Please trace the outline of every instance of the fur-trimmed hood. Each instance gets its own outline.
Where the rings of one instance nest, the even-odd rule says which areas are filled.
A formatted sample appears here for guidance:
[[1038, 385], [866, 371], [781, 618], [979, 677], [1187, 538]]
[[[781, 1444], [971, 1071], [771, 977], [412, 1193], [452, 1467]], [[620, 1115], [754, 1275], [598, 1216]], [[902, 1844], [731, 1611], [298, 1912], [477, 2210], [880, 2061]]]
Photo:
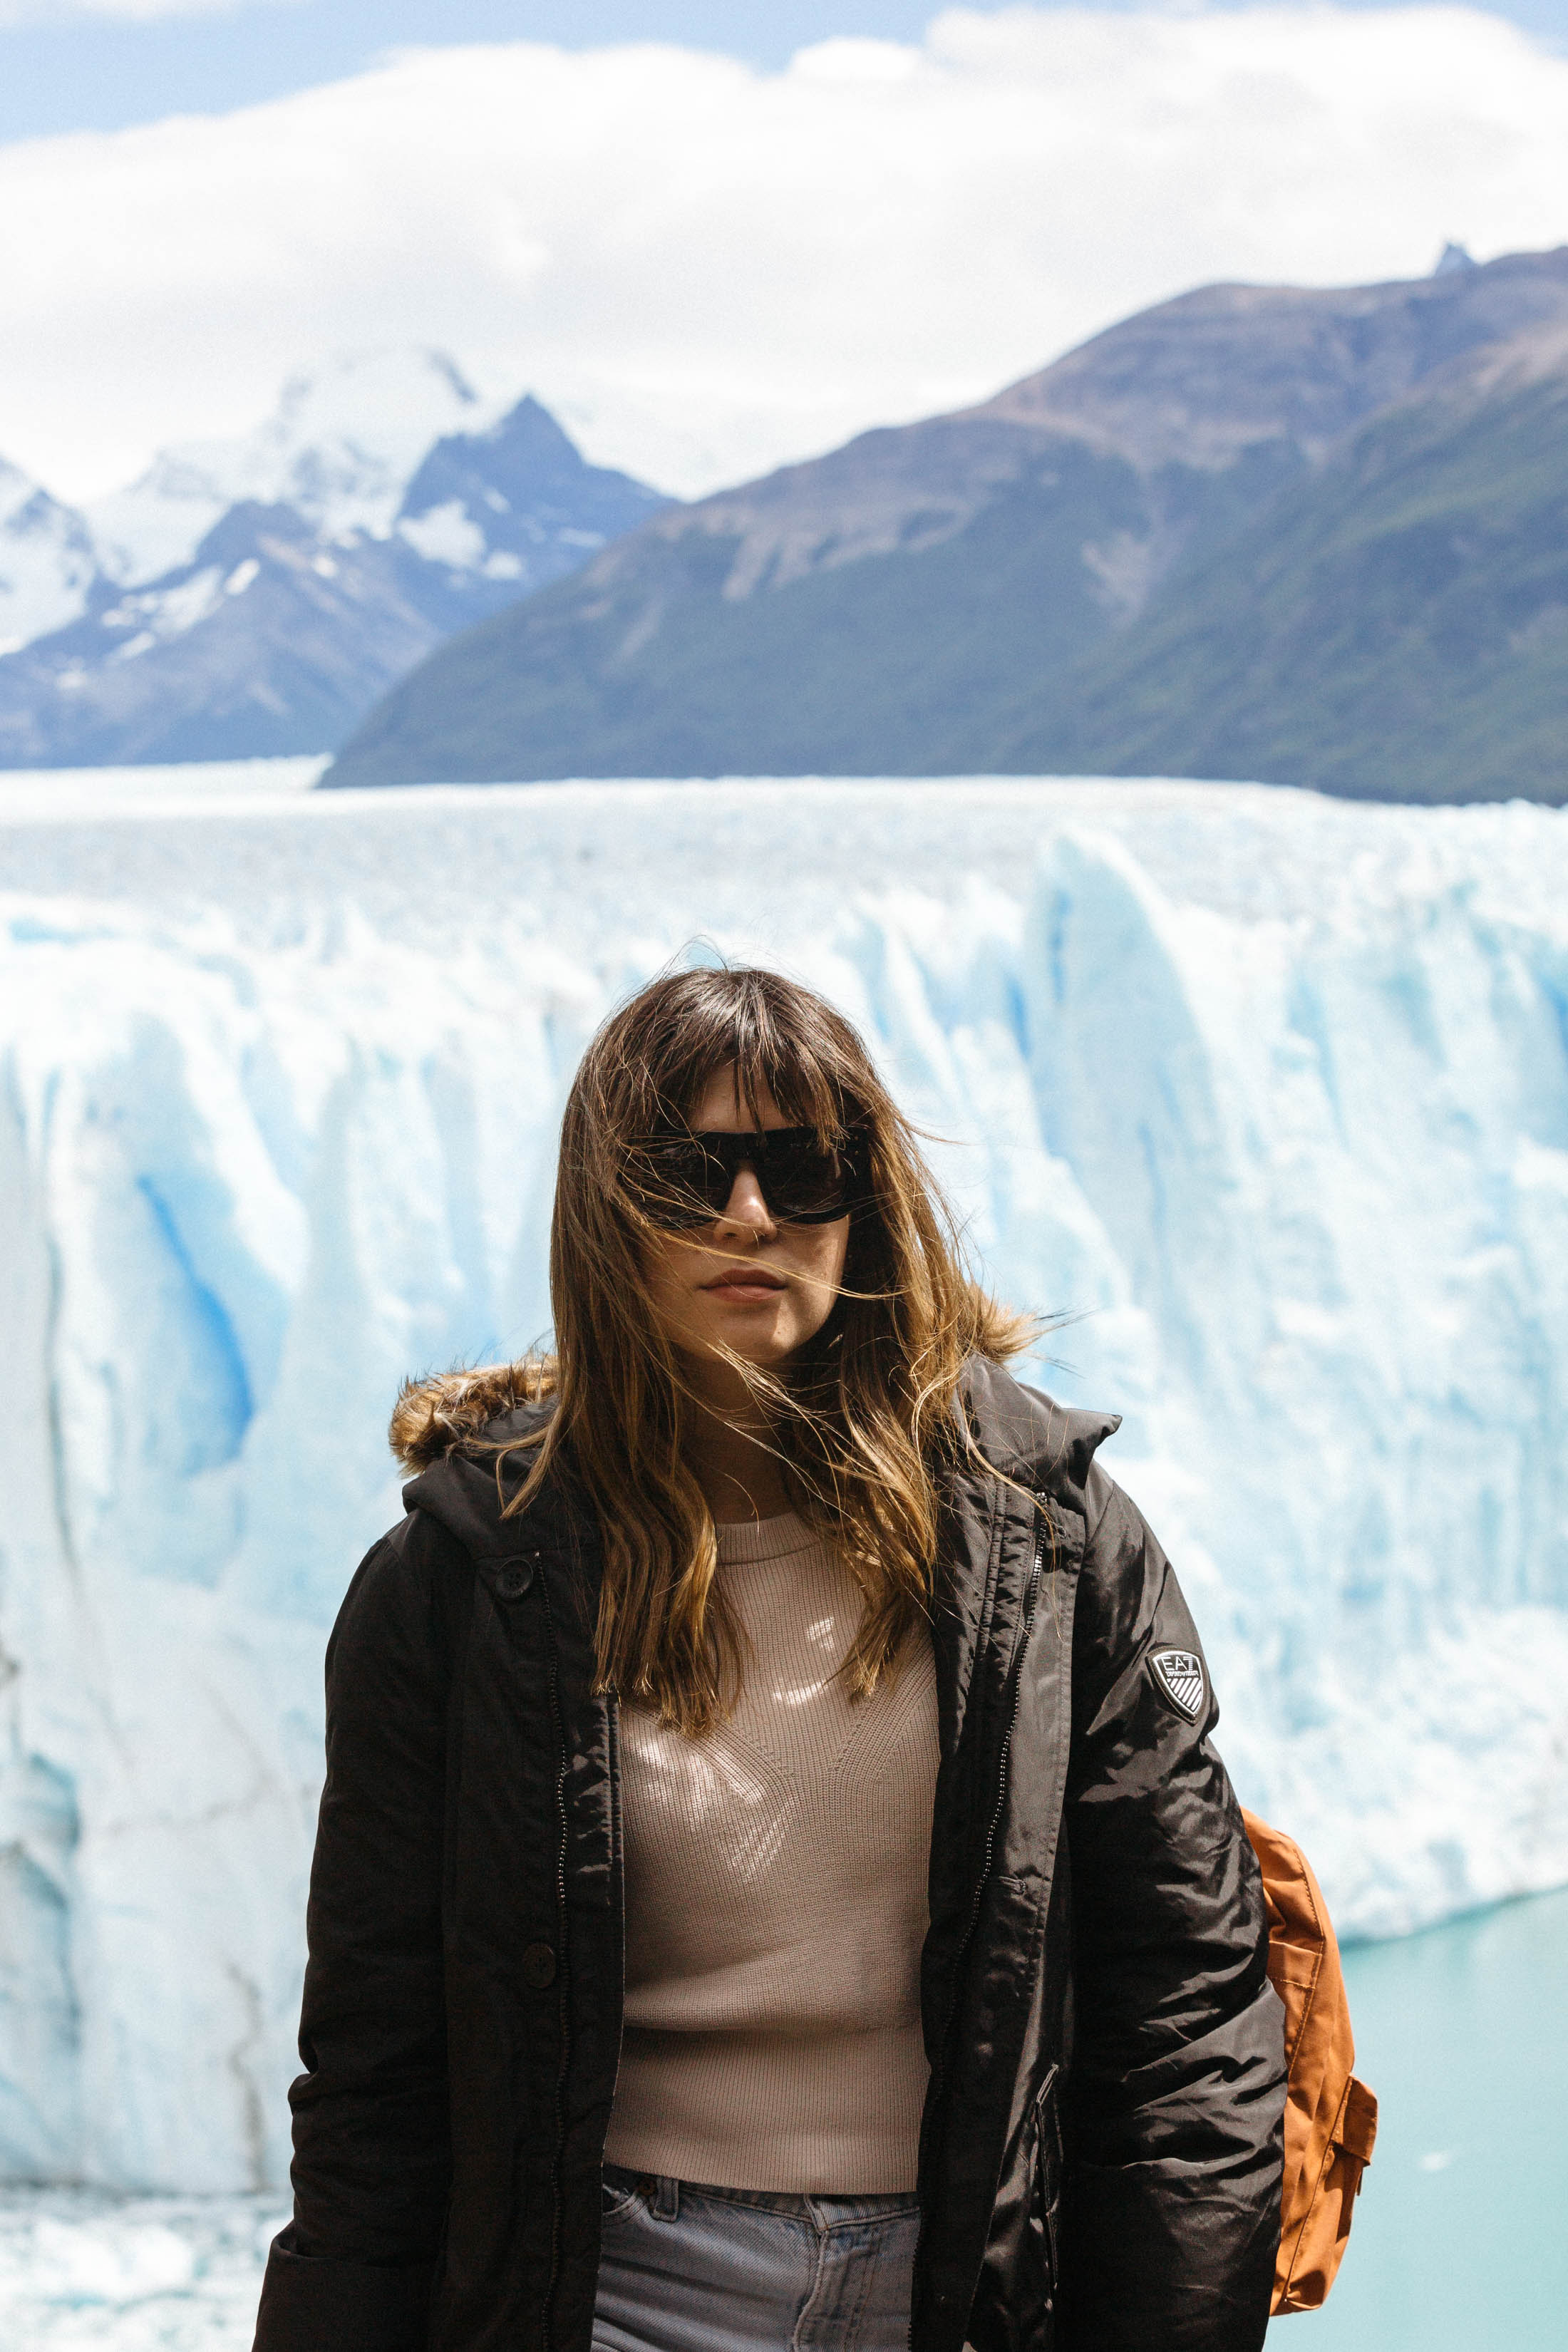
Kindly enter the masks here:
[[526, 1358], [511, 1362], [449, 1372], [404, 1383], [390, 1422], [389, 1441], [396, 1460], [412, 1474], [423, 1473], [447, 1456], [475, 1444], [498, 1423], [517, 1412], [549, 1403], [554, 1390], [553, 1368], [537, 1359]]

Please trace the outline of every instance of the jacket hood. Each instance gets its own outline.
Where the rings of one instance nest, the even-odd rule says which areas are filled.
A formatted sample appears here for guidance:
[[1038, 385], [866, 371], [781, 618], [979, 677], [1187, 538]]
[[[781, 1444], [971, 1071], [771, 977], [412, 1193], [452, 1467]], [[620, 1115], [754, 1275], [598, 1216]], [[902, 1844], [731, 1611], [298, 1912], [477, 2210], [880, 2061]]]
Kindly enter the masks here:
[[539, 1432], [553, 1409], [552, 1377], [535, 1361], [524, 1360], [447, 1374], [404, 1385], [388, 1432], [393, 1450], [403, 1465], [417, 1474], [402, 1490], [407, 1510], [424, 1510], [460, 1542], [477, 1562], [538, 1549], [542, 1529], [571, 1510], [557, 1478], [522, 1517], [508, 1516], [507, 1506], [531, 1465], [531, 1452], [505, 1453], [500, 1450]]

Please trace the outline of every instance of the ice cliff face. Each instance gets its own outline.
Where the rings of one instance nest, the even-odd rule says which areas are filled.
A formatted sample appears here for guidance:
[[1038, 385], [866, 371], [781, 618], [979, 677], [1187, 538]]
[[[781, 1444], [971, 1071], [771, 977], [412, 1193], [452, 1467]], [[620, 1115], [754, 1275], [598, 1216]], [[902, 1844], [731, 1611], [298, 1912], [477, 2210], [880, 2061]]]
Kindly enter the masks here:
[[1085, 1317], [1058, 1338], [1051, 1387], [1127, 1415], [1107, 1455], [1177, 1557], [1226, 1708], [1220, 1740], [1244, 1796], [1303, 1839], [1344, 1928], [1385, 1933], [1568, 1874], [1568, 817], [1532, 808], [1432, 812], [1350, 807], [1242, 787], [752, 783], [351, 795], [0, 823], [0, 1313], [12, 1377], [0, 1430], [0, 2172], [210, 2189], [280, 2180], [319, 1748], [321, 1644], [355, 1559], [398, 1507], [382, 1432], [404, 1371], [520, 1349], [545, 1328], [544, 1250], [556, 1118], [581, 1046], [611, 1001], [698, 933], [810, 978], [859, 1020], [970, 1217], [973, 1246], [1008, 1297]]

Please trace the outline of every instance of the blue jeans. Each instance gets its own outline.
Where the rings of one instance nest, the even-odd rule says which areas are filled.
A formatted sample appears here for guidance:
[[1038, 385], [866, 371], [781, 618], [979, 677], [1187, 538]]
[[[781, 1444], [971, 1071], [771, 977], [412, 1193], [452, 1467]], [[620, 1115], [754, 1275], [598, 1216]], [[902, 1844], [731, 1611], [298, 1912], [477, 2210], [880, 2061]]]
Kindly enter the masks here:
[[600, 2267], [593, 2336], [594, 2352], [906, 2352], [919, 2215], [913, 2194], [843, 2197], [783, 2194], [691, 2184], [605, 2166]]

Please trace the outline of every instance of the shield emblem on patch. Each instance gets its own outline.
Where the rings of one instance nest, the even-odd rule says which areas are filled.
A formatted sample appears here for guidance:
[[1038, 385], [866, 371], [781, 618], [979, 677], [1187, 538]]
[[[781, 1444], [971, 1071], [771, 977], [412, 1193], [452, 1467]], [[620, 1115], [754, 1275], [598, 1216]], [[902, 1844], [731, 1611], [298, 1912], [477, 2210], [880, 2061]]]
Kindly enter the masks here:
[[1203, 1663], [1197, 1654], [1184, 1650], [1170, 1649], [1151, 1654], [1151, 1664], [1158, 1684], [1178, 1710], [1189, 1720], [1195, 1720], [1203, 1706], [1205, 1696], [1205, 1675]]

